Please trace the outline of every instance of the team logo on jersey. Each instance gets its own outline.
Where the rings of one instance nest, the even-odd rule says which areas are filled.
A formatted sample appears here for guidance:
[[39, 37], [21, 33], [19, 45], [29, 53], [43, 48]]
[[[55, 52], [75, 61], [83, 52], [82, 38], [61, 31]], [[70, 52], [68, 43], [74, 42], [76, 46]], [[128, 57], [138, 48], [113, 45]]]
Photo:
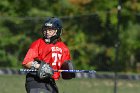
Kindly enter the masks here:
[[62, 49], [58, 47], [51, 47], [52, 51], [60, 51], [58, 52], [62, 53]]

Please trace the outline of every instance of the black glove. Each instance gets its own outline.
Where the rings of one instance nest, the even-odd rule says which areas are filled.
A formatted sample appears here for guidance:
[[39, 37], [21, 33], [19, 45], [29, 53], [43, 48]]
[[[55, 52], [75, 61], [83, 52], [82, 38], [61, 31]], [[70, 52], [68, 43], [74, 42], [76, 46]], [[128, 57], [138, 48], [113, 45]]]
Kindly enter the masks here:
[[54, 72], [53, 71], [53, 70], [50, 65], [42, 61], [40, 61], [40, 66], [38, 70], [37, 74], [40, 79], [49, 78], [51, 78]]
[[[66, 61], [62, 64], [61, 69], [64, 70], [73, 70], [73, 65], [71, 61]], [[69, 72], [61, 72], [62, 78], [65, 79], [70, 79], [75, 78], [75, 73]]]

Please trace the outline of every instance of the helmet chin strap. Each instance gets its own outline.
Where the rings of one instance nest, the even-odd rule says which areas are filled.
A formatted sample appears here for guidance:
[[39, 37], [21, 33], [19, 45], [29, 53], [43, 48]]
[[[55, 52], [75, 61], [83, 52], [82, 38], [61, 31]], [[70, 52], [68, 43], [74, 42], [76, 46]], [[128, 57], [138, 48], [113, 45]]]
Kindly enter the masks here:
[[46, 38], [44, 39], [46, 43], [51, 43], [55, 44], [56, 43], [58, 38], [60, 38], [56, 35], [54, 36], [53, 36], [50, 38]]
[[50, 39], [46, 38], [47, 39], [44, 39], [46, 43], [50, 43]]

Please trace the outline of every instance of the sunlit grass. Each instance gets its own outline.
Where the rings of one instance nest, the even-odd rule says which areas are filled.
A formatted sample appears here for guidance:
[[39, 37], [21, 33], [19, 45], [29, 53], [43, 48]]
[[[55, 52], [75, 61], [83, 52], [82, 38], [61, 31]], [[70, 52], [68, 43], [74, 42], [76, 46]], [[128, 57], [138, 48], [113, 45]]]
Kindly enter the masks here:
[[[59, 81], [56, 81], [57, 85], [59, 89], [60, 93], [114, 93], [114, 82], [112, 78], [112, 80], [110, 79], [79, 79], [75, 78], [77, 79], [68, 80], [64, 80], [60, 79]], [[24, 85], [25, 81], [25, 75], [0, 75], [0, 93], [26, 93]], [[121, 80], [118, 80], [117, 87], [118, 85], [117, 89], [117, 93], [140, 93], [140, 81]]]

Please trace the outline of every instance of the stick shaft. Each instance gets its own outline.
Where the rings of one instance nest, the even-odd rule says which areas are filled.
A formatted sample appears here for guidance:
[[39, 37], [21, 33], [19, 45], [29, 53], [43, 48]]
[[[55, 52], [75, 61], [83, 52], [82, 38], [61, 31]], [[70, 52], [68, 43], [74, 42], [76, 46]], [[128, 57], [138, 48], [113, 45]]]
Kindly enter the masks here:
[[[96, 73], [96, 71], [94, 70], [54, 70], [54, 72], [63, 72], [76, 73]], [[21, 72], [34, 72], [39, 71], [37, 69], [33, 70], [29, 69], [20, 69]]]

